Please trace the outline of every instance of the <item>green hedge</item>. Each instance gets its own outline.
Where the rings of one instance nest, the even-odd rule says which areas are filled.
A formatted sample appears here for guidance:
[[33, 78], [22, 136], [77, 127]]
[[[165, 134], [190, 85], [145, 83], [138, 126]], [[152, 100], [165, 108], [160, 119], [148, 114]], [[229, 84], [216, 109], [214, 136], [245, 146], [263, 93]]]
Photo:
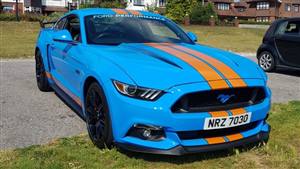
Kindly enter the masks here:
[[272, 23], [270, 22], [258, 22], [254, 21], [240, 20], [240, 22], [238, 23], [243, 24], [248, 24], [261, 25], [269, 25]]

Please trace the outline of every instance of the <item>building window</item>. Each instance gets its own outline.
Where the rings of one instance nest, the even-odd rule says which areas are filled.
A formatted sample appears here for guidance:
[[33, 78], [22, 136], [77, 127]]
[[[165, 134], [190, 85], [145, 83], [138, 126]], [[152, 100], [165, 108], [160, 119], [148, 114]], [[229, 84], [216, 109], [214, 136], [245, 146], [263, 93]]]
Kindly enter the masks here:
[[229, 10], [230, 6], [229, 4], [225, 3], [218, 3], [217, 5], [217, 9], [220, 10]]
[[257, 17], [256, 20], [256, 22], [269, 22], [269, 17]]
[[133, 4], [136, 6], [144, 6], [145, 5], [144, 0], [133, 0]]
[[294, 5], [294, 12], [299, 12], [299, 5]]
[[257, 2], [257, 10], [268, 10], [270, 6], [269, 3], [270, 2]]
[[246, 9], [244, 8], [237, 8], [238, 12], [245, 12]]
[[291, 5], [289, 4], [285, 4], [285, 11], [290, 12], [291, 10]]
[[165, 7], [166, 5], [166, 0], [159, 0], [159, 7]]

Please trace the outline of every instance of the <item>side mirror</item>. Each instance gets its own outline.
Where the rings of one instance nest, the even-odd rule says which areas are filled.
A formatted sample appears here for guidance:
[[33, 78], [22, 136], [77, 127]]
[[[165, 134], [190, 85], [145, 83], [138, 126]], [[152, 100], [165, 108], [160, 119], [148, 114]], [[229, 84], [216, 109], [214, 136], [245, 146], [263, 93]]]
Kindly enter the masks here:
[[55, 32], [54, 31], [53, 40], [58, 42], [69, 43], [74, 44], [76, 43], [73, 39], [69, 31], [64, 29], [65, 30], [59, 30]]
[[197, 35], [196, 35], [192, 32], [188, 32], [187, 34], [190, 39], [194, 42], [197, 42], [198, 40]]

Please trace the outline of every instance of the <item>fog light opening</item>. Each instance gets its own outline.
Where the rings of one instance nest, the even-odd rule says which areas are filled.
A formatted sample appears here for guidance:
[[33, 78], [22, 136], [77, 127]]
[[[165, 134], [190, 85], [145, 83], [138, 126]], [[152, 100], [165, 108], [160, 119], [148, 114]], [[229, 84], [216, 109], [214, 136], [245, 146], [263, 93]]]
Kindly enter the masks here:
[[146, 125], [139, 124], [135, 124], [129, 131], [127, 135], [128, 136], [136, 137], [145, 140], [156, 141], [160, 141], [164, 139], [165, 137], [165, 133], [162, 127], [158, 126]]

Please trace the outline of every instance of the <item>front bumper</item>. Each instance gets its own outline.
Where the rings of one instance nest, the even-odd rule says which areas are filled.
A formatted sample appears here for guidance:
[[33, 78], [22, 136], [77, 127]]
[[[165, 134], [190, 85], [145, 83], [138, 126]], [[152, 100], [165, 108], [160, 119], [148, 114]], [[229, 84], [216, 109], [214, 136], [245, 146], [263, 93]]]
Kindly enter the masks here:
[[[248, 142], [263, 141], [265, 137], [266, 139], [269, 132], [269, 126], [265, 121], [270, 108], [271, 91], [266, 87], [267, 93], [266, 99], [262, 103], [243, 108], [247, 111], [246, 112], [252, 112], [251, 123], [257, 123], [253, 128], [237, 132], [239, 137], [234, 136], [226, 132], [219, 136], [224, 138], [221, 142], [217, 141], [210, 142], [204, 137], [200, 137], [189, 139], [183, 139], [177, 134], [180, 132], [199, 131], [203, 131], [203, 129], [205, 118], [211, 117], [210, 112], [182, 113], [172, 113], [170, 109], [173, 103], [186, 93], [202, 90], [209, 90], [209, 87], [204, 85], [201, 83], [194, 83], [181, 86], [177, 86], [168, 90], [167, 94], [166, 94], [155, 102], [149, 102], [130, 98], [121, 95], [116, 91], [111, 92], [108, 96], [108, 100], [111, 114], [114, 139], [117, 145], [122, 148], [134, 151], [153, 153], [178, 155], [182, 154], [209, 151], [215, 151], [215, 150], [239, 146]], [[162, 127], [165, 133], [165, 139], [158, 141], [145, 140], [128, 135], [128, 131], [136, 124], [142, 124]], [[265, 85], [263, 81], [255, 80], [249, 80], [246, 82], [252, 86], [263, 86]], [[255, 140], [249, 138], [256, 138], [256, 135], [261, 135]]]
[[250, 137], [235, 141], [221, 144], [210, 145], [202, 146], [182, 146], [180, 145], [170, 149], [166, 150], [157, 149], [140, 146], [135, 145], [126, 143], [116, 143], [116, 146], [122, 149], [130, 151], [145, 153], [156, 154], [171, 155], [175, 155], [179, 156], [180, 155], [198, 153], [215, 151], [222, 150], [227, 150], [242, 146], [244, 146], [255, 143], [263, 142], [267, 142], [269, 138], [269, 132], [261, 132], [259, 133]]

